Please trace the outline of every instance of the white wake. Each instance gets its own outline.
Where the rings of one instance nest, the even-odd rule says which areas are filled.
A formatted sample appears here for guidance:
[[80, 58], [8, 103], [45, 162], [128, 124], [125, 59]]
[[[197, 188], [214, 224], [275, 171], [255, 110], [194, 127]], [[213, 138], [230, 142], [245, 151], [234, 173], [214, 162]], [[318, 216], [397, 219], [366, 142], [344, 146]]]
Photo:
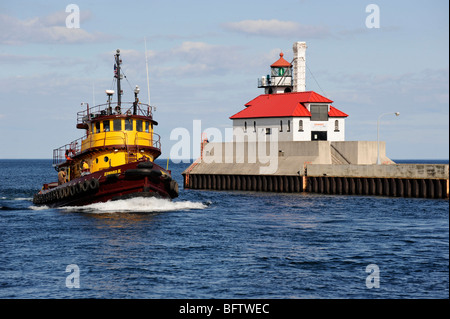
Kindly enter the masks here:
[[208, 206], [200, 202], [182, 201], [171, 201], [167, 199], [163, 199], [151, 197], [143, 198], [145, 197], [130, 198], [132, 199], [110, 201], [102, 203], [98, 203], [82, 206], [73, 206], [61, 207], [60, 209], [71, 211], [78, 211], [100, 213], [132, 212], [160, 212], [184, 210], [199, 209], [203, 209]]

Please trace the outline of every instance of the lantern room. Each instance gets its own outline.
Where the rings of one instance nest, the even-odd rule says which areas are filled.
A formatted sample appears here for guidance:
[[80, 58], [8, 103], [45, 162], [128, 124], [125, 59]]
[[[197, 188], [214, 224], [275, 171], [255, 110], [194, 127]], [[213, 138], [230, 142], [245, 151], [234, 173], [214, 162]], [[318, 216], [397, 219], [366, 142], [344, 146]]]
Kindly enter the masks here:
[[270, 74], [269, 74], [258, 79], [258, 88], [265, 88], [265, 94], [272, 94], [285, 93], [292, 92], [292, 64], [284, 59], [284, 55], [281, 51], [280, 58], [270, 66], [271, 68]]

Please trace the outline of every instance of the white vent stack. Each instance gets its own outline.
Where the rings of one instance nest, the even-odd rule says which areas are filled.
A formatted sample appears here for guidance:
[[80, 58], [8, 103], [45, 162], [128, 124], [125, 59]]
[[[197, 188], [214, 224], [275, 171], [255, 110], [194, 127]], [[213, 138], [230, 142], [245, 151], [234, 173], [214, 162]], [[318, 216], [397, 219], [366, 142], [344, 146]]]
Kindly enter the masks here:
[[305, 77], [306, 71], [306, 42], [295, 42], [293, 46], [294, 59], [293, 64], [293, 92], [304, 92], [306, 89]]

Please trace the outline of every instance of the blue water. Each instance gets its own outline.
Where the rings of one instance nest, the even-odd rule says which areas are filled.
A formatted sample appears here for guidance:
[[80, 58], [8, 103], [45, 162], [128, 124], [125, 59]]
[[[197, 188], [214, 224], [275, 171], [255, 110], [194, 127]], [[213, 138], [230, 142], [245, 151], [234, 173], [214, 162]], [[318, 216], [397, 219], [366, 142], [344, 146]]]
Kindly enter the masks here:
[[[449, 200], [442, 200], [330, 195], [183, 190], [181, 173], [188, 164], [170, 164], [173, 174], [180, 184], [180, 197], [173, 201], [150, 199], [135, 199], [76, 208], [53, 209], [35, 207], [30, 200], [43, 183], [56, 178], [50, 160], [0, 160], [0, 298], [209, 298], [262, 298], [279, 299], [302, 298], [355, 298], [449, 298]], [[378, 287], [368, 288], [366, 267], [373, 263], [379, 268]], [[79, 271], [79, 288], [68, 288], [77, 281], [65, 281], [76, 272], [65, 268], [75, 264]]]

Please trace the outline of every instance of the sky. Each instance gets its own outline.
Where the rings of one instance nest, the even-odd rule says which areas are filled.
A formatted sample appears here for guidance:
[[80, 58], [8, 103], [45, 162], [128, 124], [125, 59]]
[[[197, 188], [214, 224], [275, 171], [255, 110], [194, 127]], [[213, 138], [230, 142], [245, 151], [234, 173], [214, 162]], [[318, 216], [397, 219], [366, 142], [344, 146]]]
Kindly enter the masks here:
[[[377, 119], [381, 114], [400, 112], [400, 116], [388, 115], [381, 117], [380, 140], [386, 141], [387, 156], [393, 159], [449, 159], [449, 3], [445, 0], [418, 1], [344, 0], [287, 0], [278, 2], [263, 0], [217, 0], [79, 1], [50, 1], [0, 0], [0, 158], [51, 158], [53, 150], [83, 136], [84, 131], [76, 129], [76, 112], [83, 110], [81, 102], [100, 104], [106, 102], [105, 90], [112, 89], [114, 51], [120, 48], [126, 80], [122, 84], [124, 92], [123, 100], [133, 101], [133, 90], [136, 84], [141, 87], [140, 101], [148, 103], [144, 38], [146, 42], [149, 72], [150, 103], [155, 106], [154, 119], [160, 124], [154, 129], [161, 137], [163, 159], [168, 157], [171, 147], [179, 141], [170, 139], [170, 133], [177, 128], [185, 128], [192, 133], [194, 120], [201, 120], [202, 130], [212, 127], [222, 130], [233, 126], [229, 117], [243, 109], [246, 103], [264, 92], [257, 88], [257, 79], [269, 73], [270, 65], [278, 59], [281, 51], [289, 62], [292, 58], [292, 46], [295, 41], [307, 42], [306, 63], [306, 89], [314, 91], [334, 101], [333, 105], [349, 115], [346, 121], [346, 140], [377, 141]], [[379, 9], [378, 27], [368, 28], [366, 22], [373, 22], [374, 11], [365, 12], [369, 4], [376, 4]], [[74, 3], [79, 9], [79, 28], [67, 28], [75, 22], [71, 11], [65, 8]]]

